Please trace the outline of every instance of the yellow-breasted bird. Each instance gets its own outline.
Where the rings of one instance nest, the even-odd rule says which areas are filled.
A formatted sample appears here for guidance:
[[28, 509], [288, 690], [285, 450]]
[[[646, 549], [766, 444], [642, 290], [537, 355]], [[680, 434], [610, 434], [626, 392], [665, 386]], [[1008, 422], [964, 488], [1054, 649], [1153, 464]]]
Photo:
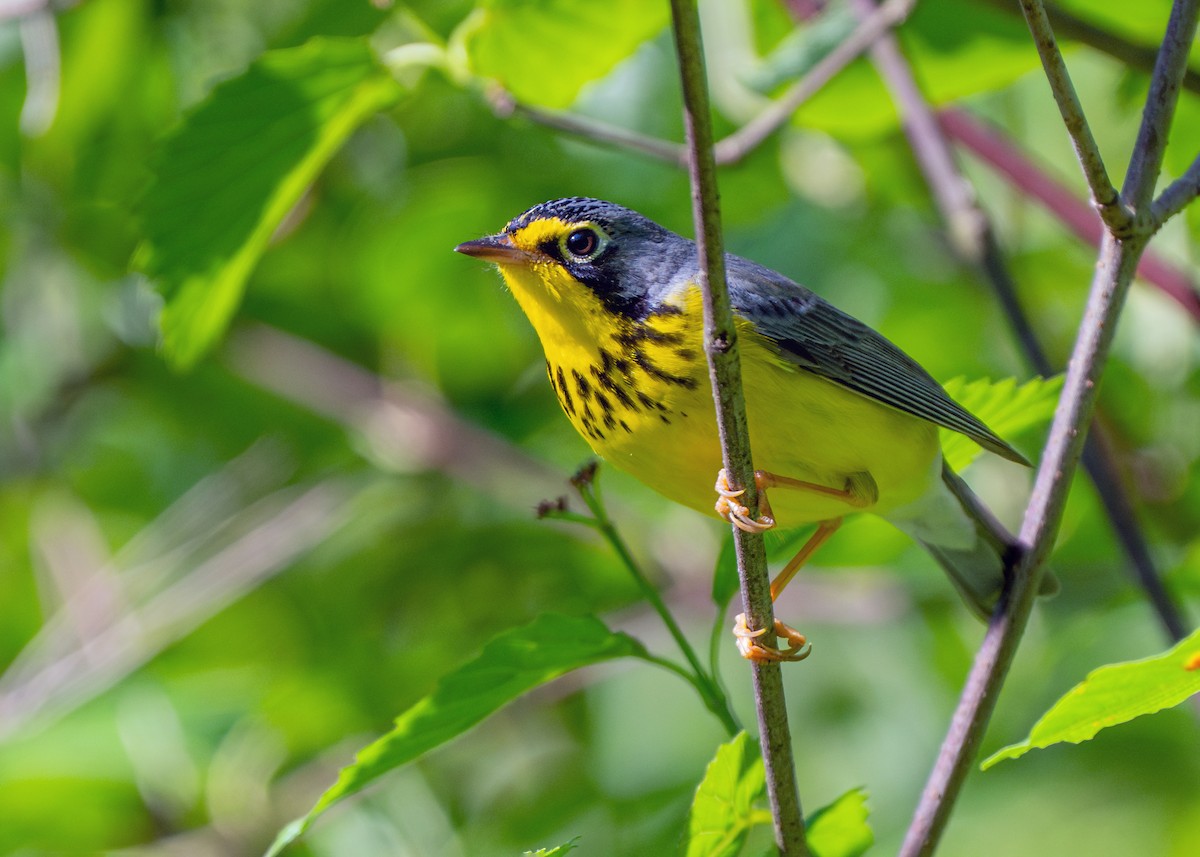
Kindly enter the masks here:
[[[459, 252], [495, 263], [542, 341], [550, 382], [566, 415], [596, 453], [676, 502], [720, 516], [750, 531], [818, 523], [816, 533], [771, 584], [773, 599], [848, 513], [864, 510], [881, 516], [922, 544], [941, 563], [968, 604], [982, 616], [992, 611], [1003, 584], [1003, 553], [1012, 540], [942, 461], [937, 427], [959, 431], [1001, 457], [1028, 465], [1023, 456], [952, 399], [923, 368], [880, 334], [779, 273], [734, 255], [725, 257], [729, 291], [738, 331], [749, 428], [761, 499], [757, 516], [740, 504], [721, 472], [714, 497], [713, 477], [722, 462], [702, 340], [703, 319], [695, 244], [631, 210], [596, 198], [566, 198], [539, 204], [510, 221], [501, 233], [458, 245]], [[805, 654], [803, 636], [779, 622], [776, 629], [791, 645], [783, 650], [761, 645], [740, 616], [736, 632], [742, 654], [754, 659], [797, 659]]]

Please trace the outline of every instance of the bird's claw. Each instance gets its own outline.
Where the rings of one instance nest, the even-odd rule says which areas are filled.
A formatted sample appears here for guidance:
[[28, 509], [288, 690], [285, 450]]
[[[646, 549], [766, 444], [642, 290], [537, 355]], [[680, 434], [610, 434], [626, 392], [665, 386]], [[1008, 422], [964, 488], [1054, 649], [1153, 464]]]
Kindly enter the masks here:
[[777, 618], [774, 622], [774, 633], [788, 642], [788, 648], [782, 649], [757, 643], [757, 638], [766, 633], [766, 629], [750, 630], [747, 624], [746, 615], [742, 612], [735, 619], [734, 633], [739, 651], [744, 658], [761, 663], [768, 662], [801, 661], [811, 655], [812, 647], [804, 635]]
[[745, 493], [745, 489], [732, 489], [726, 469], [720, 469], [714, 489], [719, 496], [714, 509], [722, 518], [748, 533], [762, 533], [775, 527], [776, 523], [773, 517], [763, 514], [753, 517], [746, 506], [736, 500]]

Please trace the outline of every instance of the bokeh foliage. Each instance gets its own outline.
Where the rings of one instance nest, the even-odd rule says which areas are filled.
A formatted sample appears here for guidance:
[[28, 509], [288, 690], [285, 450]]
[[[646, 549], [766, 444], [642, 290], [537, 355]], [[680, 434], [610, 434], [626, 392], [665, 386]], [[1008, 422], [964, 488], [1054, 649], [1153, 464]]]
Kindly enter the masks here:
[[[655, 651], [675, 655], [614, 557], [584, 529], [533, 520], [537, 500], [566, 492], [565, 478], [587, 454], [544, 386], [538, 343], [493, 273], [449, 251], [542, 199], [577, 194], [612, 198], [689, 233], [687, 177], [677, 168], [589, 144], [491, 111], [487, 88], [502, 83], [523, 99], [677, 140], [681, 125], [664, 3], [422, 2], [391, 9], [332, 0], [215, 3], [90, 0], [55, 15], [62, 49], [59, 102], [48, 127], [21, 125], [30, 85], [15, 24], [4, 24], [0, 70], [0, 637], [0, 853], [255, 854], [335, 780], [337, 769], [494, 636], [548, 613], [599, 614]], [[694, 792], [725, 733], [682, 683], [634, 660], [574, 674], [519, 701], [330, 814], [294, 847], [294, 854], [512, 854], [574, 840], [577, 854], [673, 854]], [[791, 127], [720, 177], [730, 249], [786, 272], [885, 332], [941, 378], [1029, 376], [990, 294], [950, 254], [883, 85], [861, 61], [798, 113]], [[895, 850], [980, 630], [920, 551], [872, 521], [852, 521], [820, 555], [783, 608], [817, 641], [817, 655], [788, 673], [802, 797], [811, 809], [866, 785], [879, 854]], [[1196, 724], [1185, 707], [997, 767], [970, 782], [945, 853], [1192, 855], [1200, 845]], [[1154, 556], [1194, 613], [1200, 585], [1200, 356], [1195, 323], [1153, 289], [1134, 288], [1101, 403]], [[1064, 591], [1039, 609], [984, 751], [1017, 741], [1059, 696], [1096, 666], [1162, 651], [1163, 636], [1133, 586], [1090, 485], [1078, 483], [1052, 564]], [[961, 100], [1082, 194], [1082, 184], [1021, 22], [987, 2], [924, 0], [903, 31], [903, 44], [934, 101]], [[968, 157], [965, 162], [999, 227], [1025, 300], [1053, 357], [1067, 354], [1094, 256], [1052, 219]], [[797, 29], [776, 0], [703, 3], [718, 127], [730, 131], [812, 61], [815, 28]], [[703, 640], [720, 529], [606, 470], [610, 509], [694, 639]], [[1103, 148], [1120, 164], [1131, 145], [1146, 77], [1085, 47], [1067, 55]], [[176, 372], [158, 347], [162, 299], [186, 293], [188, 276], [227, 274], [231, 258], [241, 265], [207, 341], [189, 342], [192, 370]], [[342, 136], [292, 151], [272, 137], [290, 94], [326, 93], [303, 64], [332, 46], [351, 68], [301, 134], [341, 122]], [[1128, 39], [1154, 44], [1170, 4], [1060, 3]], [[180, 129], [239, 87], [267, 94], [201, 151], [172, 148]], [[965, 475], [1009, 521], [1020, 512], [1028, 478], [1019, 468], [983, 456]], [[239, 228], [244, 240], [190, 267], [156, 268], [154, 247], [184, 247], [205, 229]], [[1176, 175], [1196, 154], [1200, 97], [1185, 92], [1167, 163]], [[1154, 248], [1186, 271], [1195, 271], [1196, 211], [1167, 228]], [[753, 722], [744, 670], [727, 644], [723, 668], [742, 721]], [[257, 165], [249, 187], [220, 165], [242, 157]], [[1012, 438], [1036, 454], [1039, 436]]]

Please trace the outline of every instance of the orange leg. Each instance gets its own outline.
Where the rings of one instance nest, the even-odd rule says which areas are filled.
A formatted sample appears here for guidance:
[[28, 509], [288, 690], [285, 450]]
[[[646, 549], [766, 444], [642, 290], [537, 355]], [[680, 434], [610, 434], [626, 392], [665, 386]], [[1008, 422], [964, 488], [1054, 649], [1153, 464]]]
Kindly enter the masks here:
[[[759, 643], [756, 639], [765, 633], [765, 629], [749, 630], [744, 612], [735, 618], [734, 634], [737, 639], [737, 646], [743, 657], [757, 662], [802, 660], [812, 652], [804, 635], [777, 618], [774, 623], [775, 634], [788, 642], [788, 649], [781, 649]], [[771, 599], [773, 603], [789, 582], [820, 546], [832, 536], [841, 525], [842, 519], [838, 518], [821, 522], [817, 529], [797, 553], [785, 566], [771, 583]]]
[[[780, 487], [807, 491], [841, 500], [851, 507], [859, 509], [873, 505], [878, 499], [877, 486], [869, 473], [854, 473], [848, 477], [843, 488], [836, 488], [763, 471], [756, 471], [755, 480], [758, 491], [758, 513], [755, 517], [736, 499], [744, 494], [744, 489], [736, 490], [730, 485], [727, 472], [721, 469], [715, 487], [719, 496], [715, 507], [718, 514], [746, 532], [761, 533], [776, 526], [776, 520], [767, 495], [767, 488]], [[766, 629], [750, 630], [744, 614], [737, 616], [734, 631], [739, 649], [745, 658], [761, 662], [769, 661], [802, 660], [812, 650], [802, 634], [779, 620], [774, 623], [775, 634], [788, 641], [788, 649], [780, 649], [758, 643], [757, 638], [765, 633]], [[816, 531], [771, 584], [771, 596], [774, 601], [806, 561], [841, 525], [841, 517], [821, 522]]]
[[840, 517], [819, 523], [817, 529], [790, 561], [784, 567], [771, 583], [771, 597], [773, 603], [776, 599], [799, 570], [811, 557], [838, 529], [843, 521]]

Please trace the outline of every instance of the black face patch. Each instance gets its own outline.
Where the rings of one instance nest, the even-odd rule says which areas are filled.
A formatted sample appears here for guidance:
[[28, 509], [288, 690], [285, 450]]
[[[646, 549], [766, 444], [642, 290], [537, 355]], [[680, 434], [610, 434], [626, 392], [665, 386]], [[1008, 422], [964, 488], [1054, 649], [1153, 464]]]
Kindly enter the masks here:
[[[635, 211], [601, 200], [573, 197], [546, 202], [532, 208], [510, 222], [505, 230], [514, 234], [537, 220], [556, 219], [570, 225], [566, 233], [545, 241], [538, 247], [545, 255], [562, 265], [573, 278], [591, 290], [608, 311], [634, 321], [642, 321], [650, 314], [649, 273], [644, 263], [649, 260], [637, 258], [639, 252], [645, 253], [647, 241], [658, 245], [668, 232]], [[602, 234], [598, 251], [585, 259], [564, 250], [563, 245], [574, 233], [592, 228]]]
[[586, 260], [576, 258], [564, 252], [559, 238], [549, 239], [539, 244], [539, 250], [563, 266], [574, 278], [592, 291], [609, 311], [633, 320], [643, 320], [648, 314], [647, 298], [635, 277], [622, 277], [626, 267], [619, 238], [609, 236], [605, 247], [593, 258]]
[[614, 241], [599, 258], [586, 263], [566, 262], [564, 266], [574, 278], [589, 288], [609, 311], [634, 321], [644, 320], [649, 313], [648, 296], [633, 283], [622, 282], [622, 266], [614, 263], [614, 257], [620, 252]]

